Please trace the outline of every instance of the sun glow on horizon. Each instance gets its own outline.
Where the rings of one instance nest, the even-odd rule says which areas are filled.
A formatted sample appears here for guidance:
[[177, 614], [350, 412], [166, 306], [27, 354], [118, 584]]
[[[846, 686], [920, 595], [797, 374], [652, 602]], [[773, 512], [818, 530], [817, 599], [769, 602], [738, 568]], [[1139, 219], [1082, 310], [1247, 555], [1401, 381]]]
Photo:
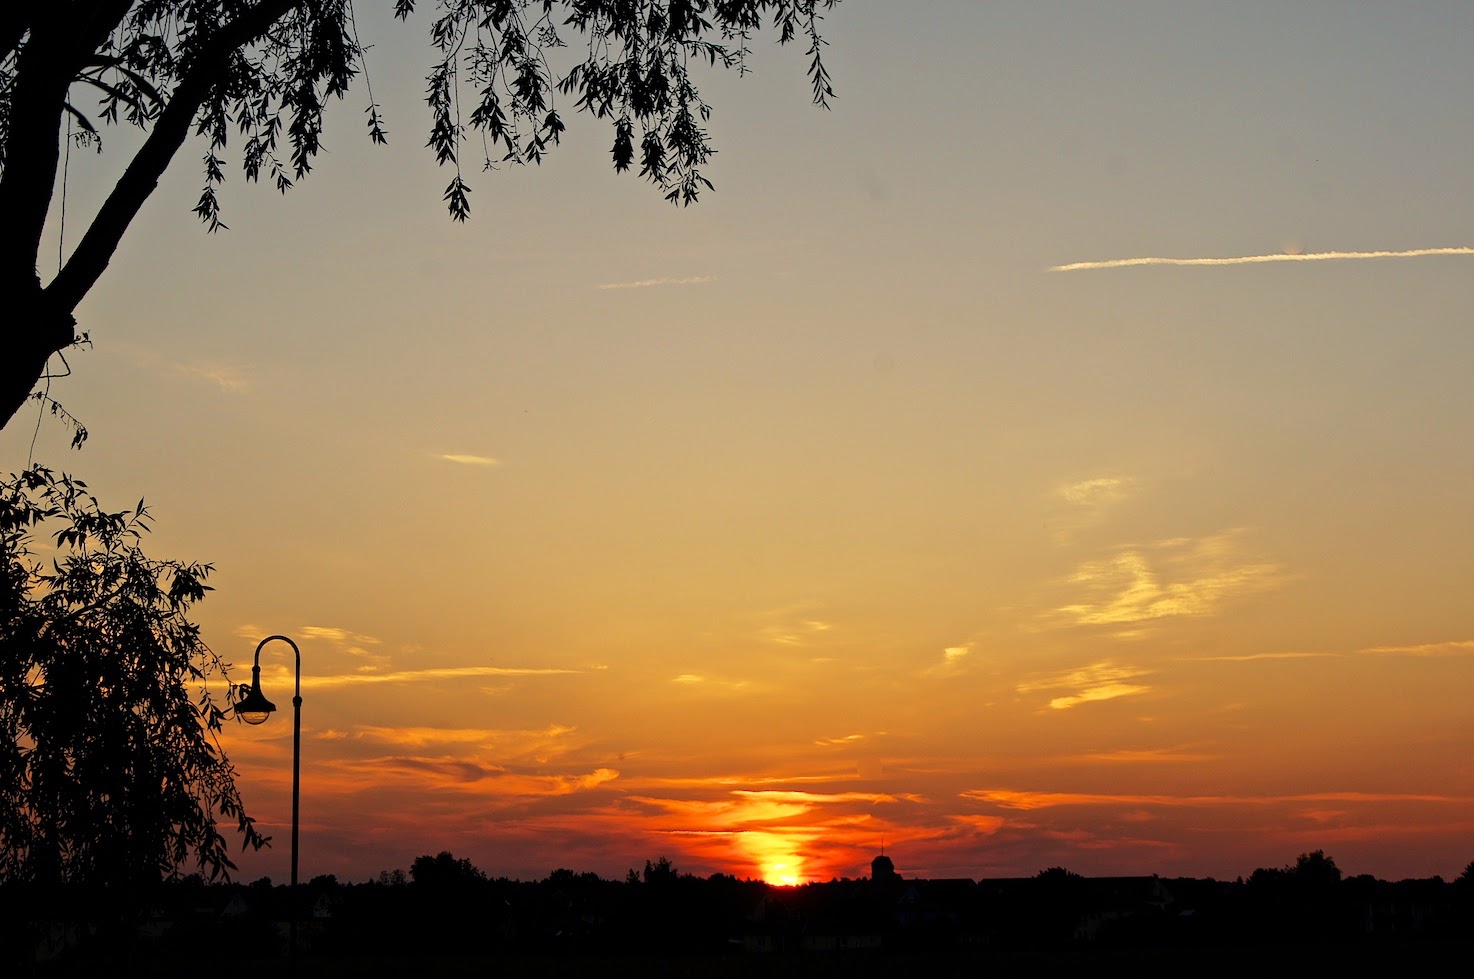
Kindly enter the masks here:
[[796, 886], [806, 880], [804, 857], [800, 854], [798, 845], [800, 841], [790, 834], [766, 831], [749, 831], [740, 837], [742, 846], [761, 878], [769, 884], [781, 886]]

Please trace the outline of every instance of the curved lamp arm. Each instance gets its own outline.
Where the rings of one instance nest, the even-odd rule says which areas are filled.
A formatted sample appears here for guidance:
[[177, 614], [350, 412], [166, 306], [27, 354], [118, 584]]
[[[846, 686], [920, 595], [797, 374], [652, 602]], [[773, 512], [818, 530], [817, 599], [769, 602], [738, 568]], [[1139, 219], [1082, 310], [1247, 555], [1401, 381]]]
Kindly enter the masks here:
[[238, 699], [235, 705], [235, 713], [237, 718], [249, 724], [258, 725], [265, 722], [270, 714], [276, 711], [276, 705], [267, 699], [261, 691], [260, 680], [260, 657], [262, 648], [270, 642], [278, 640], [288, 643], [292, 648], [295, 656], [296, 680], [294, 706], [300, 706], [301, 655], [299, 649], [293, 640], [283, 635], [273, 635], [262, 640], [256, 648], [252, 670], [252, 683], [249, 691]]

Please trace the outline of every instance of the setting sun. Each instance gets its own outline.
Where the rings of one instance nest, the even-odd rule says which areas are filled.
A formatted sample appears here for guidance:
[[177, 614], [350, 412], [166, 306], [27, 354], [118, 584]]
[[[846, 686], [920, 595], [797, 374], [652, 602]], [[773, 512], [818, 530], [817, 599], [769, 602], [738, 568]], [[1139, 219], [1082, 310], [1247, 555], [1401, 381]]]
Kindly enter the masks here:
[[804, 871], [805, 862], [799, 853], [799, 841], [790, 833], [781, 833], [759, 830], [752, 830], [741, 834], [738, 839], [744, 855], [754, 869], [751, 875], [776, 885], [795, 886], [805, 879]]

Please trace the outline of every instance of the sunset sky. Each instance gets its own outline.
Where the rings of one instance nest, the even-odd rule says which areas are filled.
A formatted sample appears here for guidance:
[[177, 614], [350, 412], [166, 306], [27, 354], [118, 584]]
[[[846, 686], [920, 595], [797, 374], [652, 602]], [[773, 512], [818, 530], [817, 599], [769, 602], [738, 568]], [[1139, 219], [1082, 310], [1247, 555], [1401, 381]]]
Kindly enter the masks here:
[[[230, 174], [222, 198], [227, 231], [208, 236], [193, 215], [204, 146], [187, 145], [78, 316], [95, 343], [51, 390], [92, 432], [78, 453], [63, 426], [28, 409], [0, 435], [0, 470], [37, 462], [76, 473], [117, 509], [145, 496], [157, 520], [150, 554], [215, 563], [214, 592], [197, 610], [207, 640], [246, 679], [257, 640], [290, 634], [303, 650], [302, 874], [361, 880], [444, 849], [494, 875], [540, 879], [559, 866], [613, 877], [664, 854], [681, 870], [793, 881], [864, 875], [882, 843], [904, 877], [1020, 876], [1059, 864], [1079, 873], [1237, 876], [1323, 848], [1347, 874], [1455, 877], [1474, 856], [1474, 193], [1474, 4], [846, 1], [825, 22], [838, 98], [829, 112], [811, 106], [802, 49], [759, 43], [749, 77], [707, 75], [716, 190], [685, 210], [610, 165], [608, 127], [581, 115], [543, 167], [472, 174], [471, 221], [451, 223], [426, 135], [427, 18], [393, 24], [376, 1], [358, 3], [374, 93], [388, 117], [389, 146], [368, 144], [361, 88], [334, 111], [316, 172], [286, 197]], [[288, 876], [291, 650], [275, 643], [262, 654], [266, 694], [287, 710], [258, 729], [230, 724], [223, 739], [248, 804], [276, 845], [239, 859], [241, 878]], [[71, 152], [68, 220], [93, 208], [122, 156]], [[1231, 264], [1119, 264], [1136, 258], [1253, 258]]]

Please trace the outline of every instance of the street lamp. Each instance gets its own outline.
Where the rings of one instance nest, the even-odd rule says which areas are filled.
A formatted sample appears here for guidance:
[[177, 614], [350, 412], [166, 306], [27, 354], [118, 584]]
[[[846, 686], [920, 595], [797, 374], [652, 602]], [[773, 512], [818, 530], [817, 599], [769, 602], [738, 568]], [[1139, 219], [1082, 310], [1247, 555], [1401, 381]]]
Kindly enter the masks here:
[[297, 928], [297, 886], [298, 882], [301, 718], [301, 658], [299, 649], [293, 640], [283, 635], [273, 635], [262, 640], [255, 650], [251, 689], [237, 700], [234, 710], [239, 719], [251, 725], [261, 725], [277, 707], [262, 694], [260, 683], [260, 657], [262, 648], [272, 641], [279, 640], [286, 642], [295, 653], [295, 693], [292, 701], [294, 710], [290, 882], [292, 909], [290, 920], [290, 957], [295, 967]]

